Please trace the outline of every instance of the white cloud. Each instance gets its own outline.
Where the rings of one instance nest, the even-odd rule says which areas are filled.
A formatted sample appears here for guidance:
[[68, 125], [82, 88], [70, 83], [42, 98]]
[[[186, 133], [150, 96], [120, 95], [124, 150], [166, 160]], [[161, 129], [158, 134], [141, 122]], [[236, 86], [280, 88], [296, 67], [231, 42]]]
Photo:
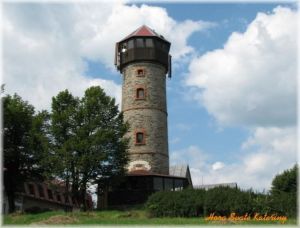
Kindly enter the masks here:
[[[121, 86], [110, 80], [101, 79], [101, 76], [97, 78], [90, 78], [85, 76], [86, 64], [83, 60], [78, 47], [79, 41], [76, 36], [72, 36], [72, 17], [71, 9], [65, 5], [47, 7], [41, 4], [5, 4], [5, 8], [3, 20], [3, 68], [4, 76], [3, 81], [6, 85], [5, 88], [7, 93], [12, 93], [16, 92], [32, 104], [39, 109], [49, 109], [51, 101], [51, 97], [56, 95], [58, 92], [68, 88], [75, 96], [82, 96], [85, 89], [93, 85], [99, 85], [105, 90], [108, 95], [115, 97], [119, 104], [121, 100]], [[63, 15], [64, 11], [67, 15]]]
[[[251, 188], [258, 190], [269, 190], [273, 177], [286, 169], [290, 168], [297, 162], [297, 149], [296, 128], [292, 127], [293, 128], [259, 128], [253, 131], [250, 137], [242, 144], [241, 149], [237, 158], [231, 162], [226, 164], [220, 161], [212, 162], [207, 153], [195, 146], [175, 152], [175, 159], [177, 163], [184, 161], [190, 165], [194, 185], [198, 185], [202, 184], [202, 177], [204, 184], [226, 183], [233, 182], [237, 182], [238, 186], [246, 189]], [[172, 159], [173, 154], [172, 152], [171, 157]]]
[[212, 165], [212, 169], [214, 170], [218, 170], [223, 168], [225, 166], [223, 162], [218, 162], [220, 161], [216, 162]]
[[[151, 6], [143, 4], [139, 7], [132, 5], [117, 4], [112, 7], [110, 14], [102, 20], [98, 19], [97, 17], [93, 18], [93, 26], [88, 26], [91, 22], [90, 20], [86, 20], [78, 27], [83, 29], [80, 33], [88, 33], [81, 42], [81, 50], [84, 55], [91, 59], [100, 60], [108, 66], [112, 68], [115, 43], [125, 37], [137, 28], [144, 24], [147, 25], [163, 36], [172, 43], [171, 48], [171, 53], [175, 61], [183, 58], [194, 51], [193, 47], [189, 46], [187, 43], [187, 39], [195, 32], [205, 30], [215, 25], [209, 22], [188, 20], [181, 22], [176, 21], [168, 15], [167, 11], [163, 8]], [[101, 7], [96, 7], [92, 6], [86, 10], [78, 10], [80, 17], [90, 19], [91, 12], [98, 16]]]
[[180, 164], [189, 164], [191, 168], [192, 167], [198, 167], [196, 168], [203, 170], [201, 169], [206, 170], [208, 165], [206, 161], [209, 159], [209, 155], [196, 146], [194, 145], [192, 145], [187, 148], [182, 149], [170, 152], [170, 163], [171, 165]]
[[101, 85], [109, 95], [116, 97], [118, 104], [121, 99], [121, 87], [112, 80], [104, 80], [100, 74], [97, 79], [86, 76], [87, 66], [86, 61], [95, 61], [113, 69], [114, 44], [144, 23], [169, 38], [172, 43], [172, 51], [176, 60], [192, 52], [193, 48], [187, 45], [187, 39], [194, 32], [208, 28], [212, 24], [200, 21], [191, 21], [177, 22], [167, 15], [166, 9], [144, 5], [138, 7], [134, 5], [130, 6], [118, 1], [95, 3], [59, 4], [5, 3], [3, 13], [3, 81], [6, 85], [6, 93], [12, 93], [16, 92], [39, 109], [46, 109], [50, 107], [51, 97], [56, 95], [60, 91], [68, 88], [74, 95], [81, 96], [86, 88], [91, 85]]
[[[296, 115], [297, 102], [297, 12], [288, 8], [276, 7], [271, 14], [261, 13], [250, 23], [244, 33], [233, 32], [222, 49], [215, 50], [193, 59], [189, 67], [189, 73], [186, 79], [186, 84], [191, 87], [189, 93], [196, 100], [200, 102], [217, 121], [220, 126], [241, 126], [250, 129], [250, 137], [242, 144], [236, 160], [224, 165], [221, 169], [216, 169], [217, 162], [212, 165], [199, 167], [191, 159], [191, 171], [195, 176], [194, 184], [201, 184], [203, 175], [205, 184], [229, 182], [237, 182], [240, 187], [247, 188], [252, 187], [259, 190], [269, 189], [274, 176], [284, 170], [292, 167], [297, 162]], [[204, 162], [211, 164], [210, 160]]]
[[297, 68], [297, 20], [297, 13], [289, 8], [278, 7], [274, 9], [272, 14], [258, 13], [257, 17], [249, 25], [247, 29], [244, 33], [233, 32], [222, 49], [215, 50], [193, 59], [189, 67], [189, 73], [186, 79], [186, 83], [194, 88], [194, 98], [202, 103], [211, 115], [212, 114], [221, 125], [266, 126], [290, 126], [296, 124]]

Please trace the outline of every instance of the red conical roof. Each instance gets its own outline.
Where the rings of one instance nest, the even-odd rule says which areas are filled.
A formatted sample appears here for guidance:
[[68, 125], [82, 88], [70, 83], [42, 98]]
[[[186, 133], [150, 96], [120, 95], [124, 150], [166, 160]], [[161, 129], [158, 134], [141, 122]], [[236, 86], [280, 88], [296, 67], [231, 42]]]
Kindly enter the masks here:
[[147, 36], [145, 37], [154, 36], [164, 40], [168, 42], [162, 35], [160, 35], [150, 28], [148, 26], [144, 25], [140, 27], [130, 34], [120, 41], [121, 42], [128, 39], [132, 37], [140, 37]]

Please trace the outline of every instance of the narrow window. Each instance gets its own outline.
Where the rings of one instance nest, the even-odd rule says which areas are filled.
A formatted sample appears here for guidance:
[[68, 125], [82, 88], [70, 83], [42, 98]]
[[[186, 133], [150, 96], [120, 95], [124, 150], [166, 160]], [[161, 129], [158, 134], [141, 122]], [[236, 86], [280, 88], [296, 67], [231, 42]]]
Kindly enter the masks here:
[[130, 49], [134, 48], [134, 40], [129, 40], [128, 43], [128, 49]]
[[38, 185], [39, 196], [42, 198], [44, 198], [45, 194], [44, 196], [44, 189], [42, 185], [40, 185], [42, 184]]
[[122, 44], [121, 52], [124, 53], [127, 51], [127, 44], [125, 43]]
[[137, 132], [136, 135], [136, 144], [145, 144], [145, 142], [144, 133], [142, 132]]
[[47, 188], [48, 198], [51, 200], [53, 200], [53, 195], [52, 190], [48, 189]]
[[146, 47], [150, 47], [150, 48], [154, 47], [153, 40], [151, 39], [146, 39]]
[[137, 76], [140, 77], [145, 76], [145, 72], [144, 69], [138, 69], [137, 72]]
[[136, 99], [145, 99], [145, 92], [143, 88], [138, 88], [136, 91]]

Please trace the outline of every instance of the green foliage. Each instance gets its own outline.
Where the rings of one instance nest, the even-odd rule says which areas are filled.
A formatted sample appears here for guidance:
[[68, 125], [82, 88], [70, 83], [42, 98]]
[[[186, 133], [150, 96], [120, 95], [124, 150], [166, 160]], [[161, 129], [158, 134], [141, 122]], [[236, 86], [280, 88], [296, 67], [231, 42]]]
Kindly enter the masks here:
[[238, 189], [226, 187], [218, 187], [204, 191], [206, 190], [188, 189], [177, 192], [157, 192], [150, 196], [145, 206], [151, 215], [155, 217], [163, 217], [167, 216], [176, 217], [192, 217], [201, 215], [208, 216], [212, 213], [221, 216], [230, 216], [231, 213], [235, 213], [238, 215], [243, 215], [247, 214], [252, 216], [256, 213], [263, 214], [273, 214], [282, 215], [295, 218], [297, 214], [297, 179], [298, 167], [296, 165], [291, 169], [283, 172], [283, 174], [278, 175], [273, 179], [271, 194], [256, 193], [251, 190], [245, 191]]
[[233, 212], [239, 215], [243, 215], [247, 213], [249, 214], [253, 212], [253, 207], [252, 202], [251, 191], [242, 191], [238, 189], [227, 187], [218, 187], [209, 190], [206, 192], [205, 205], [207, 214], [214, 213], [221, 216], [229, 216]]
[[240, 191], [242, 190], [226, 187], [217, 187], [207, 191], [198, 189], [190, 189], [174, 192], [158, 192], [150, 196], [146, 204], [146, 207], [150, 214], [156, 217], [170, 216], [173, 217], [184, 217], [207, 216], [211, 213], [222, 216], [229, 216], [233, 212], [239, 215], [249, 214], [253, 212], [253, 207], [254, 193], [250, 191]]
[[22, 98], [16, 94], [12, 96], [8, 95], [2, 98], [3, 104], [3, 115], [4, 119], [3, 123], [4, 129], [4, 146], [3, 150], [4, 160], [4, 166], [5, 170], [4, 175], [4, 183], [5, 189], [9, 202], [9, 208], [10, 212], [14, 212], [14, 195], [16, 191], [22, 191], [23, 182], [29, 179], [42, 179], [42, 174], [43, 167], [41, 164], [41, 158], [47, 151], [49, 143], [46, 136], [47, 120], [47, 112], [43, 111], [41, 113], [35, 114], [34, 107], [27, 102], [22, 100]]
[[69, 195], [72, 188], [72, 194], [78, 197], [80, 192], [83, 200], [89, 183], [104, 183], [111, 177], [122, 175], [127, 161], [127, 149], [128, 141], [123, 137], [129, 127], [123, 121], [123, 116], [119, 111], [114, 99], [107, 96], [100, 87], [89, 87], [81, 99], [75, 97], [67, 90], [61, 92], [52, 99], [52, 109], [50, 114], [45, 111], [35, 114], [34, 107], [26, 102], [18, 95], [3, 97], [4, 123], [4, 165], [5, 169], [4, 178], [5, 189], [9, 199], [10, 210], [14, 212], [14, 193], [21, 188], [25, 180], [43, 180], [43, 177], [63, 180], [65, 184], [65, 194]]
[[196, 190], [188, 189], [183, 191], [163, 192], [158, 192], [150, 196], [145, 206], [152, 216], [159, 217], [167, 216], [170, 217], [185, 217], [202, 216], [204, 212], [203, 208], [204, 208], [205, 190]]
[[286, 170], [281, 174], [276, 175], [272, 182], [271, 193], [272, 194], [274, 195], [279, 194], [283, 192], [290, 193], [296, 193], [297, 191], [297, 183], [298, 167], [296, 164], [292, 169]]
[[53, 140], [53, 151], [47, 160], [51, 161], [51, 169], [50, 173], [54, 176], [59, 176], [66, 184], [66, 195], [69, 190], [68, 184], [72, 185], [72, 194], [78, 197], [80, 192], [83, 200], [88, 183], [98, 183], [100, 187], [101, 182], [105, 182], [109, 178], [123, 174], [125, 165], [127, 162], [127, 139], [122, 139], [128, 128], [123, 121], [123, 116], [119, 111], [114, 99], [106, 95], [104, 91], [98, 86], [88, 88], [81, 99], [72, 96], [68, 90], [62, 91], [52, 100], [51, 129], [51, 133]]
[[272, 182], [271, 193], [270, 199], [269, 206], [272, 211], [277, 213], [280, 214], [285, 214], [292, 217], [296, 217], [297, 213], [297, 183], [298, 167], [296, 164], [294, 167], [288, 170], [285, 170], [283, 173], [276, 176], [275, 177]]

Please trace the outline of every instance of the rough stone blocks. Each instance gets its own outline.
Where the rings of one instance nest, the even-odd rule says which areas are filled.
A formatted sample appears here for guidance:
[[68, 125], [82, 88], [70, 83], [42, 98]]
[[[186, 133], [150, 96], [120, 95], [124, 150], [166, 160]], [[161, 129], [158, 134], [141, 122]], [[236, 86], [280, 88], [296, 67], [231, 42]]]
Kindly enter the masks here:
[[[129, 165], [130, 169], [142, 169], [146, 167], [150, 167], [150, 171], [154, 173], [164, 174], [169, 175], [168, 141], [167, 118], [166, 93], [166, 81], [165, 68], [159, 64], [149, 63], [144, 63], [136, 63], [130, 64], [123, 69], [122, 106], [122, 110], [124, 113], [124, 120], [129, 122], [130, 128], [126, 136], [130, 139], [129, 149], [130, 161]], [[136, 143], [136, 132], [143, 132], [145, 141], [140, 144]], [[144, 90], [144, 98], [137, 97], [137, 90], [141, 88]], [[138, 161], [142, 161], [140, 165]], [[146, 162], [148, 165], [144, 166]]]

